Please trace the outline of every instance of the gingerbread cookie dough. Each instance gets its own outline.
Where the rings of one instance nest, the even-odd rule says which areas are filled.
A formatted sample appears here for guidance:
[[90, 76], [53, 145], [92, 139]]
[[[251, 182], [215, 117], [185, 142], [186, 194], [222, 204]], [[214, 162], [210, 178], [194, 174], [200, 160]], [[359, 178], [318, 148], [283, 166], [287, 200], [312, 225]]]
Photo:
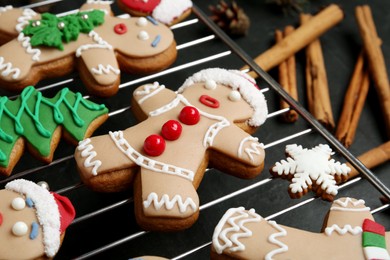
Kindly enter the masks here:
[[65, 231], [75, 217], [75, 211], [72, 204], [69, 199], [58, 194], [49, 192], [46, 188], [27, 180], [19, 179], [10, 182], [6, 185], [4, 190], [0, 190], [0, 259], [51, 259], [55, 256], [59, 249], [65, 234]]
[[87, 139], [81, 142], [75, 151], [75, 157], [81, 177], [85, 184], [98, 191], [115, 191], [127, 188], [134, 182], [136, 220], [144, 229], [155, 230], [178, 230], [187, 228], [195, 222], [199, 213], [199, 200], [196, 191], [208, 166], [212, 167], [241, 178], [253, 178], [263, 170], [265, 152], [262, 144], [254, 137], [250, 135], [265, 121], [267, 114], [266, 101], [252, 78], [239, 71], [214, 68], [200, 71], [187, 79], [176, 93], [157, 82], [141, 86], [134, 91], [132, 109], [142, 122], [123, 131], [111, 132], [107, 135]]
[[264, 219], [253, 210], [246, 210], [242, 207], [229, 209], [215, 228], [212, 241], [211, 259], [319, 259], [371, 259], [390, 259], [388, 248], [390, 248], [390, 232], [386, 232], [383, 226], [375, 222], [370, 212], [370, 208], [365, 206], [365, 201], [346, 197], [334, 201], [331, 207], [323, 229], [323, 233], [315, 233], [277, 224], [275, 221], [268, 221]]
[[122, 71], [129, 73], [149, 73], [163, 70], [174, 62], [177, 56], [176, 45], [173, 35], [169, 28], [153, 19], [148, 19], [144, 17], [121, 19], [112, 15], [109, 1], [89, 0], [80, 9], [78, 13], [59, 17], [49, 13], [39, 14], [30, 9], [21, 9], [10, 6], [0, 8], [0, 41], [5, 43], [0, 49], [0, 86], [9, 90], [18, 91], [45, 78], [61, 76], [70, 73], [76, 66], [87, 89], [94, 95], [108, 97], [117, 93]]
[[6, 175], [10, 175], [14, 167], [22, 155], [26, 146], [33, 155], [44, 162], [49, 163], [52, 161], [54, 152], [62, 136], [75, 145], [80, 141], [91, 136], [96, 129], [108, 119], [108, 110], [103, 104], [99, 105], [83, 98], [80, 93], [73, 93], [69, 89], [65, 88], [58, 92], [56, 96], [52, 98], [43, 97], [42, 93], [31, 86], [24, 89], [20, 96], [14, 100], [10, 100], [6, 97], [0, 97], [0, 174]]

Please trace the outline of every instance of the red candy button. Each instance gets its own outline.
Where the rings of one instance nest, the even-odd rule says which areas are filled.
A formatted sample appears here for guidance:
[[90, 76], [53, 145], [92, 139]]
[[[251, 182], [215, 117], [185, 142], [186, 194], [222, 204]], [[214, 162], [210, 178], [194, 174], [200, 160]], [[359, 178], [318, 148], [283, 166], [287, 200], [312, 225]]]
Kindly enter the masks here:
[[183, 123], [187, 125], [194, 125], [198, 123], [200, 119], [200, 115], [198, 110], [194, 107], [190, 106], [185, 106], [181, 111], [179, 116], [179, 120]]
[[116, 24], [114, 27], [114, 32], [120, 35], [123, 34], [125, 34], [127, 31], [127, 26], [123, 23], [118, 23], [120, 24]]
[[146, 154], [147, 154], [151, 156], [158, 156], [160, 155], [164, 152], [165, 148], [165, 141], [162, 136], [154, 134], [152, 134], [145, 139], [143, 148]]
[[171, 141], [176, 140], [180, 137], [182, 130], [182, 126], [179, 121], [173, 120], [169, 120], [162, 126], [161, 133], [164, 138]]

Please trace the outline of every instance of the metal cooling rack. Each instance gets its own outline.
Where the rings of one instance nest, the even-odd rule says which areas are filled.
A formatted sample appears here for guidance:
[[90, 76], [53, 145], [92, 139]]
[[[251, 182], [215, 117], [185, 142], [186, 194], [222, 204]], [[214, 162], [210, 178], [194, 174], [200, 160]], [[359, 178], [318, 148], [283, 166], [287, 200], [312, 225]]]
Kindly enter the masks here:
[[[340, 185], [339, 196], [349, 196], [364, 199], [377, 219], [389, 229], [390, 219], [385, 210], [389, 208], [389, 204], [381, 204], [378, 197], [383, 196], [390, 199], [390, 192], [388, 187], [363, 165], [346, 149], [300, 105], [289, 96], [270, 75], [261, 70], [241, 48], [210, 21], [198, 7], [194, 6], [192, 16], [186, 21], [172, 27], [177, 42], [178, 59], [170, 68], [158, 73], [142, 77], [123, 75], [118, 95], [109, 99], [98, 99], [88, 96], [81, 84], [77, 72], [64, 78], [42, 81], [36, 87], [47, 95], [64, 87], [84, 93], [86, 97], [105, 104], [110, 110], [109, 119], [94, 135], [105, 134], [111, 130], [124, 129], [137, 123], [130, 111], [130, 98], [133, 89], [141, 84], [156, 81], [176, 90], [186, 78], [201, 69], [209, 67], [237, 68], [243, 61], [261, 76], [258, 82], [268, 101], [270, 111], [267, 122], [254, 134], [265, 144], [266, 154], [266, 164], [263, 173], [253, 180], [241, 180], [224, 174], [214, 169], [208, 169], [198, 191], [201, 203], [199, 220], [189, 230], [173, 233], [162, 233], [143, 231], [136, 225], [134, 217], [132, 191], [115, 194], [100, 194], [91, 191], [80, 182], [73, 158], [74, 147], [62, 142], [57, 149], [54, 161], [49, 165], [43, 165], [26, 153], [19, 162], [10, 177], [0, 179], [1, 188], [12, 179], [23, 178], [35, 181], [45, 180], [53, 190], [69, 197], [74, 204], [77, 214], [76, 218], [68, 229], [57, 259], [127, 259], [142, 255], [157, 255], [173, 259], [208, 259], [213, 229], [224, 212], [231, 207], [242, 206], [255, 208], [257, 212], [267, 219], [276, 219], [279, 223], [317, 232], [321, 229], [323, 218], [330, 206], [329, 202], [316, 198], [310, 193], [298, 200], [289, 199], [287, 192], [288, 181], [271, 178], [267, 170], [275, 162], [284, 158], [284, 146], [289, 143], [298, 143], [309, 148], [320, 143], [329, 143], [340, 161], [348, 161], [362, 172], [361, 176]], [[275, 110], [278, 97], [282, 97], [302, 116], [298, 123], [291, 125], [280, 123], [277, 117], [289, 110]], [[64, 1], [56, 0], [25, 6], [30, 8], [55, 3], [63, 14], [75, 10], [61, 9], [70, 5]], [[1, 90], [0, 95], [15, 96]], [[77, 1], [75, 9], [84, 2]]]

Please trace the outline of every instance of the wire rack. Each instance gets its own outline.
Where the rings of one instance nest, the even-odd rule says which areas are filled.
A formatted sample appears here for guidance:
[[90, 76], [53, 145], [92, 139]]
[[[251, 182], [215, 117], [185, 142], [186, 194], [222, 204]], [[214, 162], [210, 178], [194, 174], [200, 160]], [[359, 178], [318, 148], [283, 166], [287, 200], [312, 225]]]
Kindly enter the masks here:
[[[262, 71], [241, 48], [214, 25], [196, 5], [193, 14], [189, 19], [172, 27], [177, 43], [178, 59], [170, 68], [158, 73], [146, 76], [122, 75], [120, 89], [117, 96], [107, 99], [89, 97], [82, 85], [77, 73], [58, 79], [41, 81], [36, 87], [48, 96], [57, 92], [60, 88], [65, 87], [84, 93], [86, 97], [106, 105], [110, 109], [109, 120], [96, 131], [94, 135], [105, 134], [109, 131], [127, 128], [137, 123], [131, 112], [130, 101], [132, 92], [135, 87], [148, 82], [157, 81], [172, 89], [177, 89], [187, 77], [203, 68], [212, 67], [238, 68], [243, 62], [247, 64], [261, 76], [257, 81], [268, 101], [270, 111], [267, 122], [254, 134], [265, 144], [266, 154], [265, 169], [261, 175], [251, 180], [241, 180], [213, 169], [208, 169], [198, 191], [201, 203], [199, 219], [194, 226], [184, 231], [172, 233], [164, 233], [143, 231], [137, 226], [134, 216], [132, 191], [109, 194], [102, 194], [91, 191], [80, 182], [73, 157], [74, 147], [62, 141], [56, 151], [54, 161], [49, 165], [43, 165], [26, 153], [17, 165], [10, 177], [0, 179], [1, 188], [12, 179], [23, 178], [38, 182], [42, 180], [47, 182], [52, 190], [69, 197], [75, 205], [77, 216], [69, 228], [56, 259], [127, 259], [142, 255], [156, 255], [174, 259], [208, 259], [213, 229], [224, 212], [231, 207], [243, 206], [249, 208], [255, 208], [257, 212], [267, 219], [274, 219], [282, 224], [320, 233], [323, 219], [330, 206], [329, 202], [317, 198], [310, 193], [298, 200], [290, 199], [287, 192], [288, 181], [270, 178], [267, 170], [275, 162], [284, 158], [284, 148], [286, 144], [297, 143], [309, 148], [320, 143], [329, 143], [335, 152], [335, 160], [351, 162], [362, 174], [358, 177], [341, 185], [338, 197], [347, 196], [364, 199], [378, 221], [390, 229], [390, 220], [388, 213], [389, 204], [382, 204], [379, 199], [382, 196], [390, 199], [390, 192], [384, 182], [390, 183], [388, 177], [382, 174], [387, 168], [380, 169], [377, 176], [367, 169], [308, 113], [301, 105], [290, 98], [273, 79], [270, 75]], [[289, 109], [280, 110], [277, 105], [281, 96], [302, 116], [296, 124], [287, 125], [278, 121], [278, 117]], [[44, 6], [54, 3], [53, 13], [73, 12], [84, 1], [64, 2], [56, 0], [42, 2], [24, 7]], [[1, 91], [0, 94], [15, 97], [15, 94]], [[120, 11], [115, 10], [121, 17]]]

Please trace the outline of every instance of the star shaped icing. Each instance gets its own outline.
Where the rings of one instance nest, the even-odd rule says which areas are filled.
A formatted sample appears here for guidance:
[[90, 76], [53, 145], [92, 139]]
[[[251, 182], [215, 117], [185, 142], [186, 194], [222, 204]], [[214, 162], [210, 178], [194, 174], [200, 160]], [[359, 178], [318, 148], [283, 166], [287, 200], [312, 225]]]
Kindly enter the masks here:
[[292, 183], [289, 186], [289, 193], [292, 198], [300, 198], [310, 190], [316, 191], [317, 194], [325, 199], [332, 200], [338, 191], [337, 181], [335, 180], [345, 179], [351, 170], [346, 164], [338, 162], [330, 158], [332, 154], [332, 150], [328, 145], [320, 144], [310, 149], [304, 148], [300, 145], [292, 144], [286, 146], [287, 159], [276, 163], [271, 169], [270, 171], [273, 176], [290, 179]]

